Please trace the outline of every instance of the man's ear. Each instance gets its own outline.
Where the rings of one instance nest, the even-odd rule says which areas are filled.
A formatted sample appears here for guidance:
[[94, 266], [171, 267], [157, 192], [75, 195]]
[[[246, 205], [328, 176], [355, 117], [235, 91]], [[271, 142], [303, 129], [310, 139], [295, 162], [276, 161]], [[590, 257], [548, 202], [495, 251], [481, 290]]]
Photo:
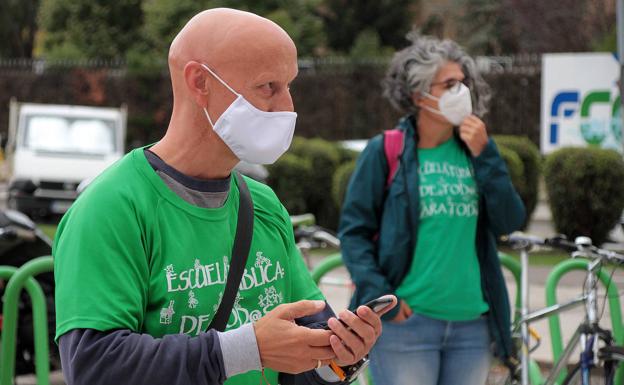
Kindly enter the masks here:
[[184, 70], [184, 80], [190, 94], [197, 103], [198, 105], [202, 106], [206, 105], [210, 94], [210, 84], [207, 71], [200, 63], [192, 61], [185, 65]]

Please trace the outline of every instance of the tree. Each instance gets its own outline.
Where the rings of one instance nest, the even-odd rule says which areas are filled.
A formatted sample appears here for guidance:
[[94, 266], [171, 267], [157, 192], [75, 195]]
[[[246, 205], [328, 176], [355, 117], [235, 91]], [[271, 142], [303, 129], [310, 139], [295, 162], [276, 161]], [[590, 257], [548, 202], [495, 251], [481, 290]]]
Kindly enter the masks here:
[[323, 49], [325, 40], [321, 19], [312, 12], [317, 0], [295, 0], [283, 1], [273, 0], [260, 2], [252, 0], [144, 0], [142, 7], [144, 19], [140, 32], [141, 37], [128, 52], [127, 57], [130, 68], [143, 72], [147, 70], [160, 71], [164, 65], [168, 49], [173, 39], [178, 32], [191, 17], [202, 10], [220, 7], [227, 7], [250, 11], [265, 17], [275, 22], [287, 31], [296, 44], [300, 56], [313, 56]]
[[508, 11], [509, 7], [509, 0], [456, 0], [456, 7], [461, 10], [456, 20], [457, 34], [457, 41], [472, 54], [491, 55], [500, 55], [516, 52], [518, 48], [518, 42], [514, 20], [512, 13]]
[[555, 2], [538, 0], [455, 0], [456, 8], [455, 23], [457, 27], [456, 39], [473, 54], [483, 54], [496, 55], [518, 53], [573, 52], [587, 51], [600, 47], [609, 47], [615, 30], [615, 2], [611, 0], [559, 0]]
[[418, 2], [411, 0], [362, 0], [358, 1], [338, 0], [326, 0], [317, 8], [317, 13], [322, 17], [329, 47], [336, 51], [346, 53], [350, 51], [359, 34], [366, 29], [374, 30], [378, 34], [381, 45], [397, 48], [404, 46], [406, 42], [404, 36], [411, 28], [414, 10], [417, 8]]
[[41, 48], [44, 56], [52, 58], [75, 59], [91, 58], [110, 59], [124, 58], [127, 50], [139, 39], [140, 27], [142, 23], [143, 15], [141, 7], [141, 0], [117, 0], [112, 2], [105, 0], [45, 0], [42, 4], [40, 11], [41, 25], [44, 31]]
[[39, 0], [2, 0], [0, 3], [0, 57], [13, 57], [28, 58], [32, 57], [35, 37], [37, 29], [37, 12], [39, 5]]

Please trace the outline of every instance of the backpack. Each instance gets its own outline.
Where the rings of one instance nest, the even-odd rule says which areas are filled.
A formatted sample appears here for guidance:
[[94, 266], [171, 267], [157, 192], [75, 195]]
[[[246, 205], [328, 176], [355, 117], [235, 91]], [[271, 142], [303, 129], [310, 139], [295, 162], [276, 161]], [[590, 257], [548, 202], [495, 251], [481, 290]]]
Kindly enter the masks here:
[[395, 128], [395, 129], [383, 131], [384, 136], [383, 140], [384, 144], [384, 151], [388, 166], [388, 171], [385, 189], [389, 188], [395, 176], [399, 166], [399, 158], [402, 154], [404, 143], [404, 133], [402, 130]]

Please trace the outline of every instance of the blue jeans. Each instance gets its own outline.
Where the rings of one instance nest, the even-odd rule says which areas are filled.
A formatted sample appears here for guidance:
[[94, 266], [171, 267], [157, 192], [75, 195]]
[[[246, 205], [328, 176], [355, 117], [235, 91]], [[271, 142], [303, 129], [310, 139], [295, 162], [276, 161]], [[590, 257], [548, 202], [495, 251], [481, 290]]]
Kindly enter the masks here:
[[489, 329], [485, 317], [470, 321], [446, 321], [438, 320], [414, 313], [410, 318], [400, 323], [384, 322], [382, 334], [370, 354], [370, 369], [375, 385], [485, 385], [491, 361]]

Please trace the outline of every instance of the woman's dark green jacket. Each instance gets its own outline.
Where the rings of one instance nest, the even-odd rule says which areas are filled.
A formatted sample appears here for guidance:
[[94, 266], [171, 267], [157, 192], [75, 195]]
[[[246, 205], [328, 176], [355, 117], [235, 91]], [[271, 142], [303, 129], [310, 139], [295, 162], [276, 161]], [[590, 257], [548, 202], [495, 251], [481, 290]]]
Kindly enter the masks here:
[[[356, 286], [351, 308], [388, 293], [395, 293], [410, 268], [417, 240], [420, 213], [418, 180], [417, 137], [413, 116], [400, 120], [398, 127], [404, 131], [404, 149], [401, 156], [398, 170], [390, 186], [386, 188], [388, 165], [384, 151], [383, 135], [374, 136], [360, 156], [349, 184], [342, 210], [339, 233], [343, 258]], [[511, 354], [510, 317], [510, 307], [508, 295], [497, 252], [496, 240], [499, 236], [510, 233], [520, 228], [525, 218], [524, 207], [510, 180], [506, 166], [491, 138], [479, 157], [471, 157], [479, 193], [479, 212], [477, 226], [476, 247], [481, 273], [482, 291], [490, 309], [488, 317], [491, 335], [496, 344], [495, 354], [506, 362]], [[383, 317], [391, 320], [398, 312], [398, 306]]]

